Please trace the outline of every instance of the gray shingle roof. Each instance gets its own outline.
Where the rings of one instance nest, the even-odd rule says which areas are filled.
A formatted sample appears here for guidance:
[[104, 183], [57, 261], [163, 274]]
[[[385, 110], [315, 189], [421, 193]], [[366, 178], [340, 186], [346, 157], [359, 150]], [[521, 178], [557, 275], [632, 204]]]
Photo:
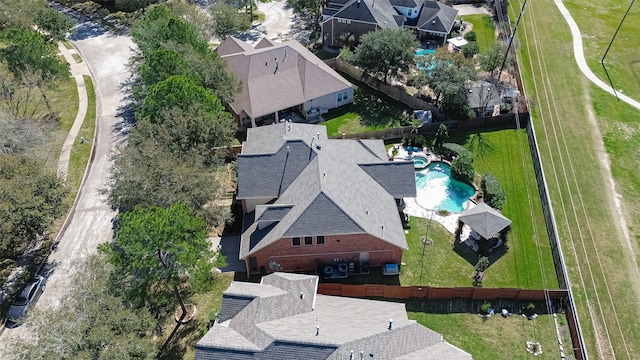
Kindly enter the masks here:
[[248, 48], [238, 39], [229, 36], [216, 50], [227, 63], [229, 70], [237, 76], [242, 82], [242, 89], [235, 97], [230, 106], [237, 115], [244, 111], [251, 117], [255, 118], [274, 113], [278, 111], [299, 105], [316, 98], [351, 88], [351, 84], [298, 42], [293, 40], [278, 44], [268, 41], [260, 41], [255, 49], [247, 44]]
[[218, 317], [217, 321], [223, 322], [231, 319], [247, 306], [255, 297], [238, 296], [230, 295], [224, 295], [222, 300], [222, 304], [221, 311]]
[[[220, 359], [209, 354], [228, 359], [348, 359], [352, 350], [357, 357], [362, 350], [368, 359], [370, 353], [377, 359], [419, 359], [428, 358], [469, 360], [472, 356], [444, 342], [441, 335], [413, 321], [408, 319], [404, 304], [400, 303], [328, 296], [315, 295], [318, 276], [275, 273], [264, 277], [261, 284], [248, 287], [240, 286], [245, 294], [250, 290], [255, 290], [255, 299], [232, 319], [224, 323], [217, 322], [197, 344], [196, 360]], [[287, 295], [279, 295], [263, 298], [259, 293], [272, 294], [274, 288], [287, 291]], [[389, 330], [389, 319], [393, 319], [393, 327]], [[268, 288], [263, 292], [257, 288], [264, 286]], [[230, 289], [237, 285], [234, 281]], [[232, 336], [239, 338], [235, 341]]]
[[511, 224], [511, 221], [499, 212], [483, 202], [468, 210], [459, 217], [459, 220], [469, 226], [484, 238], [489, 240]]
[[423, 1], [425, 0], [390, 0], [390, 2], [392, 6], [396, 6], [408, 8], [413, 8], [420, 5], [425, 2]]
[[416, 197], [415, 171], [413, 162], [409, 161], [403, 162], [395, 161], [393, 162], [387, 162], [376, 164], [364, 164], [360, 165], [365, 172], [374, 179], [388, 192], [395, 198], [412, 197]]
[[388, 0], [350, 0], [338, 11], [332, 17], [377, 24], [377, 25], [384, 29], [389, 28], [394, 29], [400, 27], [394, 16], [399, 15]]
[[[367, 233], [402, 248], [408, 248], [394, 198], [416, 195], [413, 165], [409, 163], [388, 162], [383, 142], [379, 140], [358, 140], [326, 139], [326, 127], [317, 125], [284, 123], [248, 129], [248, 139], [243, 145], [243, 153], [238, 156], [238, 199], [262, 199], [270, 203], [249, 216], [259, 216], [271, 206], [291, 206], [290, 210], [276, 223], [265, 229], [258, 229], [255, 224], [246, 223], [242, 237], [240, 258], [244, 258], [252, 253], [268, 246], [283, 237]], [[265, 143], [268, 139], [276, 143], [263, 146], [269, 149], [278, 146], [279, 150], [274, 154], [259, 155], [260, 147], [251, 142]], [[293, 135], [284, 135], [286, 127], [310, 140], [294, 140]], [[289, 146], [288, 158], [284, 149]]]
[[443, 33], [449, 33], [455, 21], [458, 11], [452, 7], [434, 0], [426, 0], [423, 5], [417, 23], [417, 28], [424, 30]]
[[280, 221], [289, 211], [292, 207], [292, 205], [260, 205], [256, 207], [256, 213], [257, 217], [256, 221]]

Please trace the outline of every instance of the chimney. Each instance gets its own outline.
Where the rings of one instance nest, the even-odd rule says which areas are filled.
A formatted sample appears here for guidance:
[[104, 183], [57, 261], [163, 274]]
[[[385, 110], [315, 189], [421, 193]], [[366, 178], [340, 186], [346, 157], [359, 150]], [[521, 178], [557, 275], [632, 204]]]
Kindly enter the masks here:
[[390, 330], [392, 330], [393, 323], [393, 319], [389, 319], [389, 323], [388, 328]]

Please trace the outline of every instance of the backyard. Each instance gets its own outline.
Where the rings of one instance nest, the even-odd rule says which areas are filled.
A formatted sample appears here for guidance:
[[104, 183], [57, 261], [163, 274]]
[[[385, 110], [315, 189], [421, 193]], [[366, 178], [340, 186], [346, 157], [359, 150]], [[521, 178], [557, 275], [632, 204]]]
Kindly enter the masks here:
[[[640, 349], [640, 329], [637, 325], [638, 311], [637, 303], [640, 298], [640, 273], [638, 269], [638, 229], [640, 225], [640, 171], [639, 163], [640, 127], [637, 121], [640, 112], [588, 82], [575, 64], [569, 28], [552, 0], [529, 3], [519, 31], [520, 46], [518, 54], [525, 85], [532, 107], [532, 114], [566, 265], [571, 283], [588, 356], [595, 358], [634, 358]], [[581, 29], [588, 65], [601, 79], [608, 82], [599, 62], [629, 3], [587, 0], [578, 2], [570, 1], [565, 3]], [[629, 51], [640, 46], [638, 6], [630, 13], [610, 51], [605, 63], [615, 85], [622, 92], [636, 99], [640, 98], [640, 77], [637, 66], [637, 51]], [[510, 10], [519, 9], [523, 1], [511, 3]]]
[[486, 51], [496, 40], [494, 23], [492, 17], [489, 15], [466, 15], [462, 18], [464, 22], [468, 22], [472, 24], [472, 29], [476, 34], [480, 53]]
[[[476, 134], [456, 134], [450, 141], [466, 144], [474, 154], [474, 167], [479, 174], [490, 172], [499, 180], [507, 195], [507, 201], [502, 213], [513, 222], [506, 246], [497, 249], [489, 256], [491, 265], [485, 272], [484, 287], [512, 287], [530, 289], [554, 289], [558, 287], [536, 183], [525, 130], [498, 130]], [[402, 272], [400, 279], [402, 285], [455, 286], [465, 287], [472, 285], [472, 275], [478, 256], [465, 245], [457, 245], [454, 251], [454, 235], [434, 220], [428, 228], [428, 237], [434, 240], [433, 245], [422, 246], [421, 239], [427, 232], [427, 219], [412, 217], [407, 237], [409, 248], [404, 254]], [[478, 136], [482, 137], [484, 148], [473, 147], [469, 144]], [[425, 255], [421, 265], [423, 246]]]

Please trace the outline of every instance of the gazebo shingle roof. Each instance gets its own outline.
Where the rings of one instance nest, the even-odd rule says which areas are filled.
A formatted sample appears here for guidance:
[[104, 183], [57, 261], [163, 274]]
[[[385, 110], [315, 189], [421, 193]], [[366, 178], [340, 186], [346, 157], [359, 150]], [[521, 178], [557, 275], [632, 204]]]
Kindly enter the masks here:
[[469, 226], [485, 239], [490, 239], [507, 227], [511, 225], [511, 221], [499, 212], [483, 202], [468, 210], [459, 217], [459, 220]]

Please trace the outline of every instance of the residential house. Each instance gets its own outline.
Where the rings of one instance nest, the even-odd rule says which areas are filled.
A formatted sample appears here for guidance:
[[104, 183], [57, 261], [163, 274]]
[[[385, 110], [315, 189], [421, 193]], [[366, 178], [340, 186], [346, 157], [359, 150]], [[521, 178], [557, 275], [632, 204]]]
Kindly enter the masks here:
[[279, 124], [248, 129], [242, 152], [238, 157], [238, 186], [237, 197], [242, 203], [244, 219], [239, 258], [245, 261], [248, 274], [281, 271], [315, 270], [319, 264], [353, 263], [357, 272], [365, 272], [369, 267], [401, 262], [403, 252], [407, 247], [398, 206], [402, 197], [416, 197], [413, 162], [390, 162], [382, 140], [360, 140], [328, 139], [325, 126], [291, 123]]
[[263, 277], [260, 284], [234, 281], [223, 295], [221, 313], [207, 333], [196, 345], [195, 360], [247, 360], [251, 359], [306, 360], [335, 360], [358, 359], [413, 360], [417, 359], [470, 360], [473, 356], [446, 342], [441, 335], [409, 319], [403, 303], [390, 302], [322, 295], [316, 293], [318, 282], [317, 276], [277, 272]]
[[331, 109], [351, 103], [353, 99], [354, 86], [295, 40], [287, 41], [283, 43], [275, 43], [265, 38], [258, 42], [254, 47], [234, 37], [229, 37], [215, 50], [227, 63], [228, 69], [238, 77], [242, 83], [242, 89], [227, 106], [234, 116], [240, 128], [254, 127], [258, 125], [276, 123], [282, 120], [309, 122], [317, 122], [321, 120], [321, 115]]
[[414, 30], [419, 39], [441, 39], [445, 42], [455, 22], [458, 11], [450, 6], [434, 0], [330, 0], [329, 4], [325, 7], [321, 24], [324, 44], [335, 47], [344, 46], [344, 37], [351, 35], [357, 40], [364, 34], [373, 31], [384, 29], [396, 29], [402, 27]]
[[495, 106], [500, 106], [502, 102], [500, 85], [483, 80], [479, 80], [471, 83], [467, 95], [467, 101], [470, 108], [475, 112], [477, 116], [484, 116], [493, 115]]

